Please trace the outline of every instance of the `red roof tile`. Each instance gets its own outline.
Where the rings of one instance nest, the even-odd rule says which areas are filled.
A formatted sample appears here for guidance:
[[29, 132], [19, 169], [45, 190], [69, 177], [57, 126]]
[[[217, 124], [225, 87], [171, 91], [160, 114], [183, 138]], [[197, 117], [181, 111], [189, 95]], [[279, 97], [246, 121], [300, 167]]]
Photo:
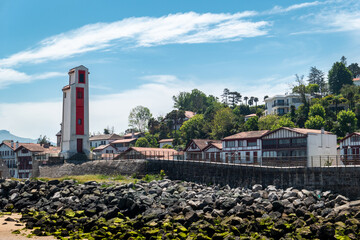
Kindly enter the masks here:
[[255, 138], [259, 138], [268, 133], [269, 132], [271, 131], [267, 130], [261, 130], [259, 131], [253, 131], [241, 132], [224, 138], [223, 140], [243, 139]]

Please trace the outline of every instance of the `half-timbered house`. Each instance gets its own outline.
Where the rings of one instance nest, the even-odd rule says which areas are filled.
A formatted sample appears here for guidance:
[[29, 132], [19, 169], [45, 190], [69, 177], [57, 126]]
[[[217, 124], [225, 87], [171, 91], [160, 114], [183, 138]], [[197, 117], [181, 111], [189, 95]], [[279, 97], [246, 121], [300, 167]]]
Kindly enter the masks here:
[[360, 132], [355, 132], [350, 134], [343, 138], [340, 142], [340, 154], [345, 164], [349, 164], [354, 163], [360, 164]]
[[217, 140], [203, 139], [192, 139], [187, 145], [184, 151], [184, 156], [185, 160], [204, 160], [205, 158], [205, 154], [204, 150], [209, 144], [214, 143], [220, 143], [222, 142]]
[[337, 140], [335, 135], [323, 130], [308, 129], [283, 127], [270, 132], [269, 132], [262, 137], [262, 163], [265, 165], [272, 165], [277, 166], [281, 165], [292, 166], [290, 165], [299, 166], [317, 166], [329, 164], [332, 164], [326, 161], [334, 159], [321, 159], [321, 156], [335, 156], [336, 152]]
[[223, 160], [227, 163], [227, 162], [238, 163], [257, 163], [261, 160], [262, 144], [261, 137], [270, 131], [268, 130], [262, 130], [260, 131], [253, 131], [241, 132], [224, 138], [222, 141]]

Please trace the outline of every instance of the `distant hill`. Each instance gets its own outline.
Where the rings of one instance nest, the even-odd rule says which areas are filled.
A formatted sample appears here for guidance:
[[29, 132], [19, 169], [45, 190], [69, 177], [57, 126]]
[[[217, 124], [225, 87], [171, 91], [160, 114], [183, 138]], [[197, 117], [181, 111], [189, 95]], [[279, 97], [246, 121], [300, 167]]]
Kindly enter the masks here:
[[17, 141], [21, 143], [37, 143], [37, 139], [24, 138], [16, 136], [10, 133], [9, 131], [5, 130], [0, 130], [0, 143], [4, 140], [13, 140], [15, 142]]

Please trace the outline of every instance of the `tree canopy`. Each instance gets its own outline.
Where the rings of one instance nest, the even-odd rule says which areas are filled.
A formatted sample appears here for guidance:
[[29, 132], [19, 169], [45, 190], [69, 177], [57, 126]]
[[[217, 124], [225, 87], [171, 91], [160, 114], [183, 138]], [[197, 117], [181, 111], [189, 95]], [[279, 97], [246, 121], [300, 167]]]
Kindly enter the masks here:
[[134, 108], [133, 108], [130, 113], [128, 118], [129, 126], [129, 127], [137, 130], [141, 132], [145, 132], [145, 131], [148, 127], [148, 123], [152, 116], [149, 109], [143, 106], [138, 106]]
[[342, 87], [347, 84], [352, 86], [353, 82], [353, 79], [352, 74], [346, 67], [343, 62], [338, 62], [334, 63], [328, 74], [329, 88], [332, 93], [339, 94]]

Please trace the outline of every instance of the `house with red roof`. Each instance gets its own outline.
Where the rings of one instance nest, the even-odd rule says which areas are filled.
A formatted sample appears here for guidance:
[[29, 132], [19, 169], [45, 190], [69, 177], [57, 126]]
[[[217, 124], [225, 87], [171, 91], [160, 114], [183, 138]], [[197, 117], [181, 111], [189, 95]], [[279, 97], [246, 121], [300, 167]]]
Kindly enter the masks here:
[[329, 132], [322, 130], [298, 128], [281, 127], [281, 128], [275, 130], [267, 133], [262, 136], [262, 164], [267, 165], [280, 166], [278, 165], [293, 166], [305, 166], [312, 167], [327, 166], [335, 164], [337, 152], [337, 136]]
[[60, 148], [59, 147], [55, 147], [44, 144], [26, 143], [22, 143], [14, 150], [15, 154], [15, 160], [18, 170], [18, 178], [30, 178], [32, 175], [33, 157], [38, 154], [51, 155], [53, 155], [58, 156], [60, 152]]
[[184, 151], [184, 159], [187, 160], [204, 160], [205, 158], [205, 153], [204, 151], [207, 146], [212, 143], [221, 143], [221, 141], [220, 140], [200, 139], [192, 139], [187, 145]]
[[211, 142], [208, 146], [204, 148], [203, 153], [204, 151], [205, 158], [207, 161], [214, 162], [222, 162], [222, 155], [221, 157], [222, 151], [222, 143], [220, 142]]
[[7, 166], [9, 170], [10, 177], [17, 177], [17, 167], [15, 159], [15, 150], [16, 146], [19, 144], [18, 142], [14, 143], [14, 141], [3, 141], [0, 145], [0, 158]]
[[258, 163], [261, 161], [262, 149], [262, 144], [261, 137], [270, 131], [268, 130], [263, 130], [259, 131], [252, 131], [242, 132], [223, 138], [222, 141], [223, 160], [227, 163], [229, 162], [234, 163]]
[[350, 134], [349, 134], [343, 138], [340, 142], [340, 154], [343, 160], [343, 163], [346, 164], [356, 163], [359, 164], [360, 162], [360, 132], [354, 132]]

